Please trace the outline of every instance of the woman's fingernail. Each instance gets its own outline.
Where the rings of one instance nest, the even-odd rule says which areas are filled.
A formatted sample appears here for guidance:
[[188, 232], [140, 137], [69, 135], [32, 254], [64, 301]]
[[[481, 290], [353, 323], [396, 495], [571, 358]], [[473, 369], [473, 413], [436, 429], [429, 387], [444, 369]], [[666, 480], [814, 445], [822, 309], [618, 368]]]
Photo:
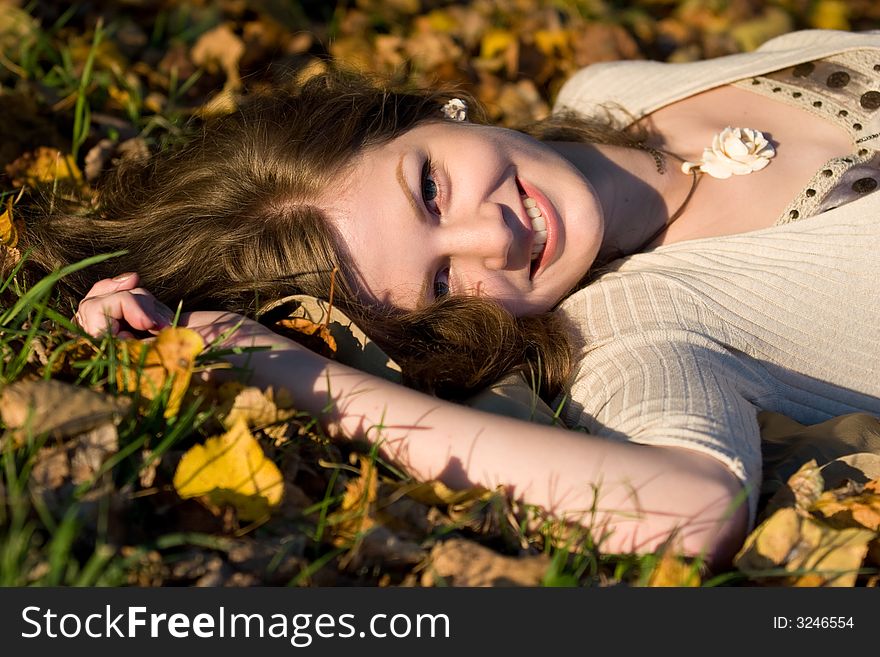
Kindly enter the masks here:
[[119, 274], [113, 277], [111, 280], [118, 282], [124, 281], [130, 278], [134, 275], [134, 272], [127, 272], [125, 273]]

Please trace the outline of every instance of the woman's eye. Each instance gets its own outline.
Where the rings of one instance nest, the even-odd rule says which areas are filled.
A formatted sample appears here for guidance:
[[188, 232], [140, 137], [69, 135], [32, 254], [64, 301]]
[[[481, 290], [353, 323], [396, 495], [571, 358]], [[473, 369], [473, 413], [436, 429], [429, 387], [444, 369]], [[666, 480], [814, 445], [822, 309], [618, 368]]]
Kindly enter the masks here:
[[449, 288], [449, 268], [447, 267], [443, 269], [436, 275], [433, 288], [434, 296], [435, 300], [439, 299], [448, 295], [450, 291]]
[[426, 160], [422, 170], [421, 183], [421, 188], [423, 199], [429, 210], [435, 214], [439, 215], [440, 211], [439, 206], [436, 202], [439, 196], [439, 188], [435, 180], [435, 172], [430, 160]]

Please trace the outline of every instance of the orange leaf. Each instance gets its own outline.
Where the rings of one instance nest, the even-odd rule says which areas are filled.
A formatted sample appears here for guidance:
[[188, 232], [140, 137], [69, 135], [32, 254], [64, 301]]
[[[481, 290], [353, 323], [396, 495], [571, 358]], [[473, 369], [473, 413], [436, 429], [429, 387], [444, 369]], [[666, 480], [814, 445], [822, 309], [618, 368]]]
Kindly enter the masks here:
[[318, 324], [304, 318], [281, 319], [275, 324], [280, 327], [292, 330], [302, 335], [312, 337], [313, 341], [306, 341], [306, 345], [325, 355], [335, 355], [337, 350], [337, 344], [334, 338], [330, 332], [327, 324]]

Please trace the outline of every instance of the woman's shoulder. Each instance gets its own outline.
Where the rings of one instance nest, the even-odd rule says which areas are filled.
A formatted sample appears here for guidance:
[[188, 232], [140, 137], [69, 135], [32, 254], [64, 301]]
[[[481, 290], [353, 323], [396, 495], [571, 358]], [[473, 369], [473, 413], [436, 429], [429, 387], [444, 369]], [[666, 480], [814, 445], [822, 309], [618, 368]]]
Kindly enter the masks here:
[[717, 86], [755, 75], [762, 75], [778, 69], [848, 50], [867, 48], [880, 48], [880, 31], [862, 32], [845, 32], [833, 30], [805, 30], [782, 35], [766, 42], [754, 52], [740, 53], [694, 62], [672, 63], [644, 60], [633, 60], [596, 63], [577, 72], [561, 87], [553, 111], [573, 111], [604, 120], [609, 114], [621, 128], [665, 105]]

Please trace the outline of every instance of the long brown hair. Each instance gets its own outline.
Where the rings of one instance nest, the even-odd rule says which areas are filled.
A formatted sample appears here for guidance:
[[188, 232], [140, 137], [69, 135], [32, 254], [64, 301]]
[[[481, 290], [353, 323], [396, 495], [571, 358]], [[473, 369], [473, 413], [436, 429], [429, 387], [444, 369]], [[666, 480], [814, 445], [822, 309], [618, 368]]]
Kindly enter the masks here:
[[[558, 392], [572, 364], [567, 331], [555, 314], [516, 318], [492, 300], [472, 297], [446, 297], [417, 312], [367, 307], [358, 301], [358, 279], [342, 242], [315, 201], [337, 179], [359, 152], [388, 142], [423, 122], [442, 120], [438, 109], [453, 95], [451, 91], [405, 89], [383, 85], [359, 75], [334, 69], [305, 83], [298, 90], [248, 98], [233, 115], [207, 122], [185, 146], [152, 156], [147, 161], [120, 166], [101, 187], [96, 205], [38, 206], [29, 213], [23, 247], [31, 249], [25, 272], [32, 280], [58, 268], [96, 254], [127, 249], [127, 254], [65, 277], [58, 290], [72, 308], [96, 280], [125, 271], [139, 271], [144, 286], [172, 308], [182, 299], [186, 309], [223, 309], [253, 316], [263, 304], [297, 293], [328, 299], [331, 273], [337, 267], [334, 302], [348, 314], [402, 366], [408, 384], [449, 398], [464, 397], [514, 369], [529, 371], [546, 399]], [[482, 120], [477, 103], [470, 97], [471, 120]]]

